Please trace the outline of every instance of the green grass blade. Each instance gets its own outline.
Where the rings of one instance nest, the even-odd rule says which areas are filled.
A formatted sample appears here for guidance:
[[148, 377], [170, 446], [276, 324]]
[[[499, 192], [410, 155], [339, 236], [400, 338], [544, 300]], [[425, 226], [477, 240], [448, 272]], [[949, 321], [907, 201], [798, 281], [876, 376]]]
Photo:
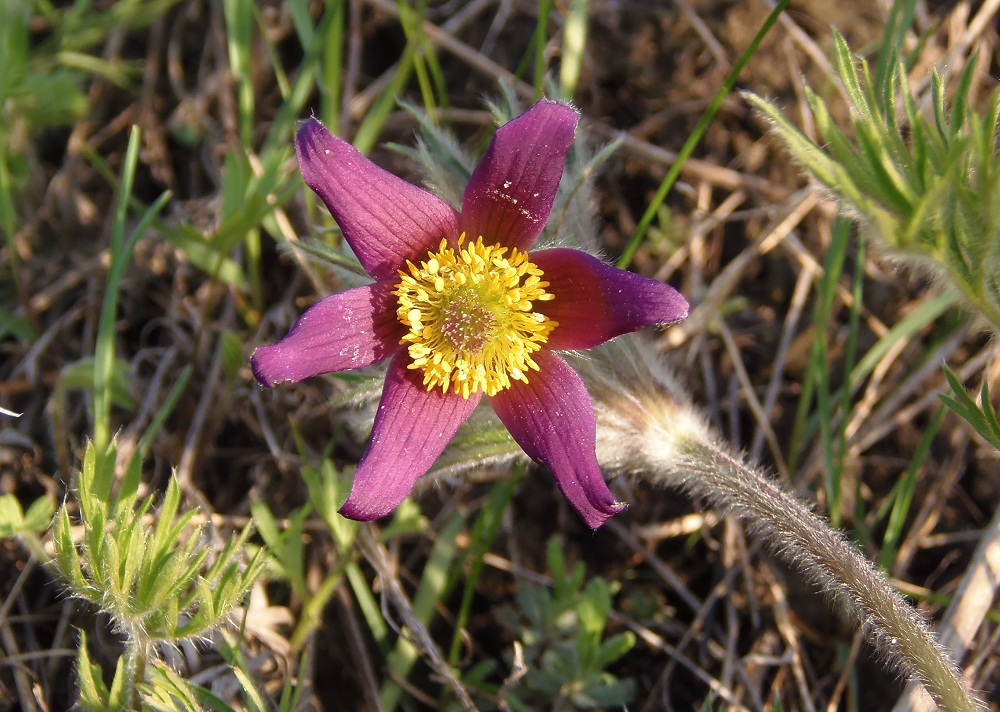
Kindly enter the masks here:
[[127, 239], [125, 233], [130, 201], [138, 160], [138, 154], [141, 141], [139, 127], [132, 127], [122, 171], [110, 242], [111, 265], [98, 325], [94, 361], [94, 401], [93, 412], [95, 449], [102, 457], [110, 442], [111, 430], [110, 414], [115, 353], [114, 343], [118, 296], [125, 271], [130, 263], [135, 244], [169, 200], [169, 193], [164, 193], [153, 205], [149, 207]]
[[843, 462], [835, 446], [833, 427], [836, 415], [828, 364], [828, 336], [826, 328], [832, 321], [836, 288], [845, 263], [851, 231], [849, 223], [841, 219], [834, 228], [831, 242], [824, 265], [824, 273], [820, 285], [815, 319], [816, 337], [813, 346], [813, 356], [810, 369], [816, 384], [816, 404], [822, 450], [825, 463], [825, 482], [828, 499], [828, 515], [833, 528], [840, 527], [842, 492]]
[[[424, 568], [419, 585], [413, 599], [413, 612], [417, 619], [427, 626], [431, 620], [437, 606], [442, 600], [447, 590], [448, 573], [452, 566], [457, 552], [457, 536], [465, 524], [465, 518], [460, 515], [454, 515], [441, 528], [437, 535], [435, 544]], [[403, 688], [394, 680], [406, 680], [418, 657], [418, 651], [408, 639], [400, 637], [395, 648], [388, 657], [389, 678], [380, 691], [380, 697], [386, 712], [392, 712], [396, 707], [403, 693]]]
[[546, 68], [545, 51], [548, 35], [547, 28], [553, 0], [539, 0], [537, 22], [532, 41], [534, 52], [534, 74], [533, 78], [534, 94], [534, 99], [537, 100], [543, 96], [544, 91]]
[[559, 80], [559, 86], [561, 93], [561, 98], [567, 101], [572, 100], [580, 77], [584, 51], [587, 40], [587, 16], [589, 0], [570, 0], [566, 12], [563, 25], [563, 36]]
[[910, 461], [907, 470], [893, 489], [892, 507], [883, 537], [881, 551], [879, 557], [879, 567], [886, 571], [890, 571], [896, 558], [915, 490], [917, 476], [923, 464], [932, 442], [940, 427], [946, 410], [941, 406], [927, 427]]
[[[339, 0], [328, 6], [317, 34], [322, 33], [321, 60], [319, 74], [322, 87], [320, 114], [330, 127], [339, 127], [341, 119], [341, 105], [343, 93], [344, 53], [346, 46], [345, 37], [346, 9], [347, 3]], [[312, 47], [309, 42], [305, 47]]]
[[231, 72], [236, 85], [240, 138], [241, 143], [245, 148], [251, 145], [254, 126], [255, 100], [251, 75], [251, 67], [253, 51], [253, 39], [254, 3], [250, 0], [222, 0], [226, 29], [226, 43]]
[[660, 207], [679, 176], [686, 160], [690, 157], [711, 123], [726, 97], [730, 94], [738, 79], [740, 73], [756, 52], [758, 47], [791, 0], [779, 0], [776, 4], [749, 45], [732, 68], [693, 131], [679, 152], [677, 158], [665, 177], [636, 228], [626, 248], [617, 263], [620, 268], [625, 269], [638, 249], [649, 227], [657, 216]]
[[958, 300], [957, 296], [950, 292], [944, 292], [930, 298], [894, 325], [865, 355], [851, 371], [849, 381], [852, 388], [856, 388], [870, 374], [881, 359], [900, 341], [914, 339], [921, 330], [957, 304]]
[[[501, 480], [494, 487], [472, 531], [471, 544], [466, 559], [470, 564], [455, 624], [455, 629], [448, 655], [448, 663], [453, 666], [458, 664], [462, 641], [462, 634], [467, 625], [475, 592], [483, 566], [483, 558], [491, 544], [502, 521], [502, 517], [526, 468], [523, 463], [514, 467], [512, 475]], [[455, 569], [453, 579], [460, 575], [460, 569]]]

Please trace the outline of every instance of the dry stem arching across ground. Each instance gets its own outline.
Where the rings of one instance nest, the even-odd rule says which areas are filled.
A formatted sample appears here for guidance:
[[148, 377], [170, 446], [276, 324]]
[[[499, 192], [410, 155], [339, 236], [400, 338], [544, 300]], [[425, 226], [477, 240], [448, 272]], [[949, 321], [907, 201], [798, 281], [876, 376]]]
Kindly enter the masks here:
[[[35, 337], [0, 340], [0, 406], [24, 414], [0, 420], [0, 494], [13, 493], [26, 505], [44, 492], [61, 501], [90, 429], [87, 392], [54, 388], [65, 367], [91, 355], [106, 278], [108, 236], [115, 197], [108, 181], [121, 167], [131, 124], [141, 126], [143, 142], [134, 195], [144, 205], [173, 190], [162, 224], [217, 235], [230, 197], [220, 193], [228, 155], [261, 144], [285, 97], [273, 65], [294, 77], [305, 62], [290, 3], [256, 3], [247, 72], [233, 72], [223, 0], [182, 0], [141, 26], [108, 28], [90, 54], [130, 69], [123, 81], [85, 79], [86, 105], [71, 125], [17, 127], [8, 134], [18, 159], [17, 286], [9, 274], [10, 254], [0, 266], [0, 307], [30, 323]], [[801, 575], [766, 554], [737, 522], [720, 518], [676, 493], [618, 481], [616, 492], [632, 506], [594, 534], [578, 521], [548, 476], [531, 471], [522, 479], [485, 561], [465, 639], [463, 667], [511, 653], [512, 637], [495, 615], [522, 582], [548, 581], [545, 541], [559, 535], [568, 561], [584, 561], [588, 574], [620, 582], [609, 631], [635, 631], [639, 643], [610, 670], [636, 683], [635, 710], [691, 709], [709, 698], [721, 709], [889, 710], [904, 688]], [[719, 431], [825, 512], [824, 458], [818, 436], [788, 461], [797, 404], [817, 327], [828, 329], [831, 385], [842, 383], [854, 270], [863, 269], [858, 345], [861, 356], [935, 292], [920, 276], [901, 272], [869, 246], [859, 265], [850, 257], [827, 325], [813, 323], [814, 300], [837, 209], [807, 182], [736, 93], [725, 102], [632, 264], [634, 270], [669, 282], [690, 298], [691, 319], [657, 337], [665, 357], [681, 372]], [[116, 355], [127, 362], [133, 407], [114, 410], [122, 448], [132, 449], [185, 366], [192, 379], [151, 447], [143, 477], [153, 492], [176, 467], [189, 506], [200, 508], [224, 538], [247, 523], [253, 502], [263, 501], [281, 519], [307, 502], [300, 451], [352, 466], [364, 450], [333, 406], [340, 384], [325, 378], [263, 392], [246, 365], [255, 345], [278, 338], [316, 297], [343, 288], [342, 280], [275, 243], [316, 235], [301, 183], [254, 228], [262, 235], [235, 243], [230, 257], [242, 264], [261, 262], [260, 280], [238, 285], [205, 273], [183, 249], [152, 231], [140, 241], [120, 294]], [[593, 0], [575, 104], [595, 142], [627, 136], [595, 181], [601, 235], [609, 255], [619, 254], [685, 139], [769, 11], [769, 3], [683, 0], [672, 3]], [[962, 315], [948, 313], [881, 354], [846, 411], [843, 524], [876, 560], [885, 525], [874, 523], [939, 407], [944, 360], [970, 385], [1000, 382], [996, 346]], [[958, 417], [947, 415], [919, 470], [904, 534], [888, 572], [896, 584], [939, 621], [968, 571], [982, 570], [990, 552], [974, 556], [1000, 502], [1000, 470], [995, 453]], [[0, 541], [0, 709], [65, 709], [73, 702], [72, 657], [80, 628], [90, 632], [94, 660], [112, 668], [120, 642], [88, 608], [63, 596], [54, 578], [14, 539]], [[291, 631], [307, 612], [290, 586], [272, 577], [247, 601], [246, 654], [261, 689], [276, 696], [287, 679], [298, 674], [317, 709], [375, 709], [386, 666], [347, 583], [342, 579], [308, 642], [310, 669], [295, 670]], [[440, 117], [469, 146], [478, 146], [491, 119], [482, 102], [519, 71], [530, 83], [538, 8], [532, 1], [455, 1], [428, 6], [423, 36], [440, 61], [449, 104]], [[881, 3], [795, 1], [741, 75], [739, 87], [776, 99], [808, 134], [802, 79], [841, 108], [828, 59], [832, 23], [860, 53], [876, 47], [887, 11]], [[346, 4], [340, 134], [351, 137], [395, 76], [407, 43], [396, 2], [355, 0]], [[443, 522], [457, 509], [476, 512], [503, 471], [452, 487], [422, 491], [419, 502], [433, 525], [419, 533], [369, 540], [357, 553], [364, 573], [391, 599], [391, 625], [402, 625], [393, 588], [411, 595]], [[996, 4], [918, 2], [913, 36], [925, 40], [911, 80], [916, 85], [934, 64], [951, 71], [979, 50], [974, 97], [992, 92], [997, 68]], [[971, 594], [991, 610], [952, 619], [973, 683], [990, 700], [1000, 699], [1000, 640], [993, 579]], [[163, 652], [187, 676], [235, 699], [236, 683], [208, 645]], [[326, 526], [316, 514], [304, 522], [305, 581], [314, 588], [341, 563]], [[413, 165], [384, 147], [389, 140], [411, 146], [416, 120], [398, 108], [389, 115], [371, 156], [385, 167], [417, 179]], [[425, 663], [403, 685], [428, 710], [438, 704], [442, 682]], [[446, 650], [462, 587], [441, 605], [429, 635]], [[547, 61], [557, 71], [565, 6], [557, 2], [547, 24]], [[39, 12], [31, 22], [32, 41], [41, 47], [58, 30]], [[415, 78], [400, 91], [400, 99], [422, 103]], [[247, 95], [252, 97], [253, 126], [240, 124]], [[290, 140], [281, 175], [295, 175]], [[314, 90], [300, 119], [322, 100]], [[315, 22], [326, 6], [308, 5]], [[250, 170], [267, 170], [251, 155]]]

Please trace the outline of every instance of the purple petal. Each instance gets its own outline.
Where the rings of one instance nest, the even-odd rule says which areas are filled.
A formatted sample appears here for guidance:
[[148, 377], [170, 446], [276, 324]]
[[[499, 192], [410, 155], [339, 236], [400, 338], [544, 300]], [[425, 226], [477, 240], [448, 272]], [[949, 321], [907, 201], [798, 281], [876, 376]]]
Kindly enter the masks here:
[[331, 295], [321, 300], [304, 312], [284, 338], [274, 344], [258, 348], [252, 357], [251, 364], [258, 381], [269, 388], [282, 381], [299, 381], [305, 378], [326, 373], [364, 367], [383, 360], [399, 349], [399, 341], [406, 329], [396, 318], [396, 300], [392, 293], [395, 284], [385, 280]]
[[580, 250], [559, 248], [531, 253], [531, 259], [544, 273], [543, 279], [549, 282], [547, 289], [554, 297], [551, 301], [537, 302], [533, 308], [559, 323], [548, 337], [548, 346], [553, 349], [585, 349], [593, 347], [619, 335], [635, 331], [649, 325], [674, 323], [686, 318], [689, 308], [686, 299], [670, 286], [612, 266]]
[[579, 114], [567, 105], [542, 99], [526, 112], [497, 130], [486, 152], [475, 169], [464, 192], [460, 227], [471, 241], [480, 236], [488, 243], [498, 243], [524, 250], [531, 246], [540, 234], [549, 216], [563, 169], [566, 153], [573, 140]]
[[590, 527], [595, 529], [626, 506], [615, 500], [602, 475], [596, 459], [596, 420], [592, 402], [581, 379], [566, 362], [551, 352], [543, 351], [533, 356], [541, 371], [529, 374], [529, 384], [514, 380], [513, 385], [489, 400], [498, 416], [529, 457], [544, 464], [550, 469], [563, 493]]
[[385, 385], [374, 423], [369, 448], [357, 467], [350, 495], [339, 511], [343, 516], [366, 522], [388, 514], [408, 496], [419, 477], [426, 473], [479, 402], [479, 393], [465, 399], [452, 393], [446, 394], [439, 388], [429, 391], [422, 384], [422, 372], [405, 368], [410, 360], [405, 350], [398, 353], [390, 364]]
[[296, 138], [296, 153], [304, 180], [324, 201], [363, 267], [377, 280], [392, 276], [409, 260], [422, 259], [430, 249], [436, 248], [442, 238], [454, 241], [459, 235], [457, 213], [447, 203], [418, 187], [382, 169], [346, 142], [331, 135], [317, 119], [310, 119], [300, 129]]

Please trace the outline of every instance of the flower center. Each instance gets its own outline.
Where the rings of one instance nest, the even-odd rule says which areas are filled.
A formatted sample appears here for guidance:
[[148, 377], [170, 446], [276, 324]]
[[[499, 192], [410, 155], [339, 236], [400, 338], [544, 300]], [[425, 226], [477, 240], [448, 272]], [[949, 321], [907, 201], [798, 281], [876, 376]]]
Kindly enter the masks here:
[[394, 292], [398, 299], [397, 318], [409, 329], [399, 342], [407, 345], [412, 362], [407, 368], [424, 370], [423, 382], [430, 391], [439, 385], [445, 393], [450, 390], [466, 398], [480, 390], [491, 396], [511, 386], [511, 379], [527, 382], [526, 371], [539, 369], [530, 355], [539, 350], [557, 323], [532, 309], [532, 302], [554, 299], [545, 289], [549, 283], [542, 280], [543, 272], [529, 260], [527, 253], [496, 245], [484, 245], [481, 237], [467, 244], [463, 233], [456, 248], [449, 247], [446, 240], [418, 266], [407, 260], [408, 274], [400, 269], [400, 280]]

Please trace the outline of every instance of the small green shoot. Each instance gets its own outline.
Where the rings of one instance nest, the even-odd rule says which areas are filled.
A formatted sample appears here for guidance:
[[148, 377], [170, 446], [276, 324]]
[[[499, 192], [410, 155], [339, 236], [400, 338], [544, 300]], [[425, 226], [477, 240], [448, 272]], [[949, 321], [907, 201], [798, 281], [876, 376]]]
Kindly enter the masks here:
[[1000, 422], [991, 402], [988, 381], [984, 378], [980, 393], [980, 404], [976, 404], [954, 372], [945, 364], [943, 368], [951, 390], [951, 394], [939, 394], [940, 398], [947, 407], [965, 420], [988, 442], [1000, 451]]
[[110, 243], [111, 264], [99, 321], [94, 358], [94, 439], [97, 452], [103, 454], [109, 446], [113, 430], [110, 416], [115, 358], [115, 340], [118, 299], [125, 273], [129, 265], [138, 239], [142, 237], [170, 198], [170, 191], [162, 193], [155, 203], [145, 211], [133, 229], [126, 235], [126, 228], [129, 218], [129, 208], [138, 161], [141, 138], [138, 127], [132, 126], [120, 181]]
[[[181, 494], [176, 479], [171, 478], [159, 507], [154, 510], [152, 498], [138, 498], [139, 459], [124, 464], [125, 477], [115, 486], [117, 447], [113, 441], [104, 453], [98, 453], [93, 443], [88, 444], [83, 467], [77, 476], [75, 498], [79, 507], [78, 521], [82, 534], [75, 536], [69, 501], [57, 511], [53, 535], [55, 551], [54, 564], [74, 596], [87, 600], [111, 617], [114, 628], [125, 637], [126, 651], [109, 691], [102, 687], [97, 676], [88, 681], [91, 668], [84, 643], [80, 648], [78, 663], [82, 690], [94, 692], [94, 700], [105, 700], [111, 709], [132, 708], [154, 644], [203, 636], [226, 623], [231, 610], [240, 603], [263, 568], [264, 558], [259, 555], [246, 564], [240, 559], [252, 528], [227, 541], [211, 558], [203, 527], [193, 523], [198, 510], [190, 509], [180, 514]], [[148, 516], [155, 512], [155, 525], [148, 524]]]
[[39, 497], [25, 511], [17, 497], [11, 493], [0, 496], [0, 538], [16, 538], [29, 548], [40, 561], [47, 561], [49, 557], [44, 550], [40, 537], [48, 531], [56, 508], [55, 504], [51, 498], [46, 496]]
[[522, 641], [527, 670], [521, 684], [509, 692], [508, 701], [514, 710], [536, 710], [539, 705], [558, 707], [564, 704], [577, 709], [619, 708], [627, 705], [634, 696], [634, 681], [618, 679], [605, 669], [633, 648], [636, 643], [634, 633], [624, 632], [605, 638], [605, 630], [611, 610], [612, 596], [618, 587], [598, 577], [585, 582], [586, 573], [582, 562], [567, 570], [560, 540], [553, 538], [548, 543], [547, 556], [553, 581], [552, 587], [529, 584], [520, 585], [516, 595], [516, 608], [506, 608], [503, 614], [506, 627]]
[[867, 61], [856, 62], [843, 36], [834, 32], [834, 65], [849, 98], [852, 118], [849, 132], [837, 126], [825, 101], [807, 88], [806, 96], [821, 143], [814, 142], [797, 129], [772, 103], [751, 94], [744, 95], [768, 119], [793, 156], [813, 178], [832, 192], [848, 212], [858, 217], [893, 255], [939, 278], [960, 294], [967, 307], [983, 317], [1000, 332], [1000, 242], [995, 238], [1000, 228], [1000, 214], [995, 209], [1000, 197], [1000, 91], [994, 91], [981, 113], [969, 104], [975, 61], [967, 62], [949, 101], [941, 76], [933, 72], [929, 89], [930, 113], [919, 110], [921, 99], [910, 88], [905, 66], [893, 60], [894, 70], [880, 69], [873, 81]]

